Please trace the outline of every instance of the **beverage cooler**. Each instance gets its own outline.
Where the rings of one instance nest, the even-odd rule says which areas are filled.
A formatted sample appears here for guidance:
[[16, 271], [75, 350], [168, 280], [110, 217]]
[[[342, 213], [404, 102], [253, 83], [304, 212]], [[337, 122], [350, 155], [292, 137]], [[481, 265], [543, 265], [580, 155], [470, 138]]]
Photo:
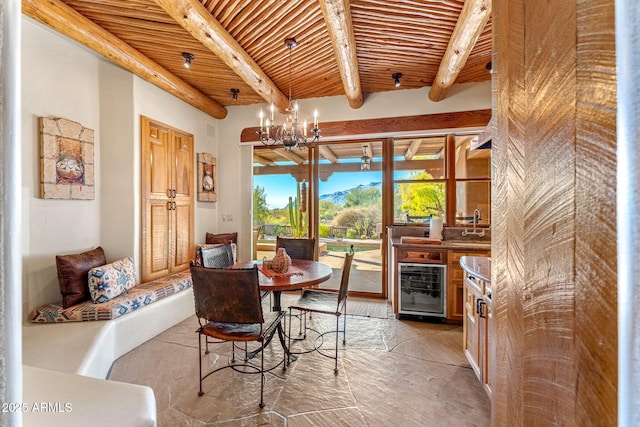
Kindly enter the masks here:
[[404, 314], [438, 317], [446, 318], [446, 265], [438, 264], [398, 263], [398, 275], [399, 279], [398, 300], [398, 314]]

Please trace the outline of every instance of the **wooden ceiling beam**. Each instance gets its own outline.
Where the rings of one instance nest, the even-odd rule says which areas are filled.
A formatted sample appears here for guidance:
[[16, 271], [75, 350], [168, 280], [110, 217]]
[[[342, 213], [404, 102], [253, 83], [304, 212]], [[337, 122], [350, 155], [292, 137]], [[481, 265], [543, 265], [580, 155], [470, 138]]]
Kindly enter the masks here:
[[356, 45], [352, 22], [350, 7], [350, 2], [346, 0], [320, 0], [319, 2], [325, 19], [343, 84], [345, 94], [351, 108], [356, 109], [360, 108], [363, 104], [363, 96], [359, 73], [358, 61], [356, 51]]
[[286, 159], [294, 162], [299, 165], [303, 164], [306, 160], [307, 159], [303, 158], [295, 153], [295, 152], [282, 149], [283, 150], [278, 150], [277, 153], [282, 157]]
[[422, 139], [416, 139], [411, 141], [411, 143], [407, 150], [407, 151], [404, 156], [405, 160], [411, 160], [415, 155], [418, 151], [422, 143]]
[[59, 0], [22, 0], [22, 12], [31, 18], [78, 42], [103, 56], [132, 73], [181, 99], [187, 103], [213, 117], [220, 119], [226, 118], [227, 112], [226, 108], [191, 86], [132, 47], [86, 18]]
[[[394, 162], [394, 170], [425, 170], [434, 176], [444, 176], [444, 169], [440, 160], [414, 160], [412, 161], [398, 161]], [[287, 166], [278, 165], [274, 166], [253, 167], [253, 175], [279, 175], [290, 174], [294, 176], [298, 176], [308, 174], [308, 165]], [[320, 173], [326, 176], [330, 176], [335, 173], [356, 172], [361, 172], [361, 166], [359, 162], [346, 162], [326, 165]], [[382, 171], [382, 162], [372, 162], [370, 171]]]
[[167, 13], [196, 39], [215, 54], [259, 95], [268, 103], [273, 103], [280, 111], [284, 111], [288, 106], [288, 98], [283, 94], [266, 74], [251, 57], [240, 45], [198, 0], [153, 0]]
[[329, 147], [325, 145], [319, 145], [318, 148], [320, 153], [324, 158], [332, 163], [337, 163], [338, 161], [337, 157]]
[[265, 166], [275, 166], [276, 164], [272, 161], [266, 158], [254, 153], [253, 156], [253, 162], [256, 163], [261, 164]]
[[[321, 141], [341, 139], [354, 139], [362, 136], [370, 138], [374, 136], [381, 138], [392, 134], [411, 133], [417, 134], [437, 132], [442, 133], [457, 129], [472, 128], [480, 130], [485, 128], [491, 117], [491, 109], [454, 112], [409, 116], [327, 122], [321, 122], [322, 134]], [[242, 129], [240, 143], [259, 142], [257, 135], [258, 127], [250, 127]]]
[[471, 52], [491, 15], [492, 5], [492, 0], [465, 0], [464, 5], [451, 37], [444, 55], [441, 62], [435, 79], [429, 93], [429, 97], [432, 101], [437, 102], [443, 100], [446, 96], [449, 89], [454, 83], [458, 75], [466, 63]]

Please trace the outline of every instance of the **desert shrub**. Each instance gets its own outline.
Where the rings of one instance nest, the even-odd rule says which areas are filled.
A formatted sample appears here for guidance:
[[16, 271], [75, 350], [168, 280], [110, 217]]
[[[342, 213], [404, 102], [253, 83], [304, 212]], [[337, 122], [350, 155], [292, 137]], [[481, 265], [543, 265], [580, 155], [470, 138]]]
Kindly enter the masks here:
[[346, 236], [349, 239], [354, 239], [358, 238], [358, 231], [352, 228], [348, 228], [350, 229], [347, 229]]
[[319, 224], [319, 233], [320, 237], [325, 237], [325, 238], [329, 236], [330, 229], [330, 225], [326, 224]]
[[346, 208], [342, 209], [338, 215], [333, 219], [333, 224], [337, 226], [348, 227], [354, 227], [357, 221], [363, 220], [364, 214], [364, 210], [361, 208], [355, 208]]

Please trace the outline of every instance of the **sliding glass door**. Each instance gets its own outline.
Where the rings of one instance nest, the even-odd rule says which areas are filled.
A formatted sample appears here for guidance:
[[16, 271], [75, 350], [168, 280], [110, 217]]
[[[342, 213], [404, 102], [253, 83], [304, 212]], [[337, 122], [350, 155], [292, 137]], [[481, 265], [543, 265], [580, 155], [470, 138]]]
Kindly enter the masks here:
[[[318, 241], [317, 260], [334, 267], [336, 274], [321, 286], [326, 289], [339, 289], [340, 272], [346, 251], [353, 245], [356, 252], [353, 263], [350, 284], [350, 293], [381, 296], [383, 292], [382, 282], [382, 142], [378, 141], [321, 144], [311, 149], [294, 148], [294, 150], [254, 148], [254, 192], [253, 196], [254, 258], [261, 259], [274, 257], [276, 236], [296, 237], [315, 236]], [[316, 162], [310, 162], [312, 151], [317, 149]]]
[[[318, 146], [318, 216], [317, 233], [320, 242], [319, 260], [334, 267], [342, 266], [345, 253], [353, 244], [355, 251], [349, 288], [351, 294], [382, 295], [382, 162], [382, 141], [374, 141], [326, 144]], [[339, 274], [335, 276], [329, 281], [320, 285], [327, 289], [338, 289], [340, 280]]]

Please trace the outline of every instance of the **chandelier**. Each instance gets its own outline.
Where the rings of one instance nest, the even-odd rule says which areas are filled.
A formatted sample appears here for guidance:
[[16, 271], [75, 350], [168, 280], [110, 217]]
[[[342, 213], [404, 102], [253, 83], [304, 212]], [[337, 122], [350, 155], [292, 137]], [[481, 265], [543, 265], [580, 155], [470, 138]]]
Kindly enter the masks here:
[[[277, 126], [274, 119], [275, 108], [273, 102], [270, 107], [269, 116], [267, 118], [261, 108], [259, 115], [260, 126], [258, 131], [256, 132], [259, 136], [261, 143], [268, 146], [275, 146], [282, 145], [286, 150], [290, 150], [296, 147], [311, 146], [320, 140], [320, 130], [318, 126], [318, 115], [317, 110], [314, 111], [313, 118], [313, 126], [310, 130], [305, 119], [301, 125], [299, 119], [299, 109], [297, 101], [292, 101], [292, 49], [298, 45], [294, 38], [286, 38], [285, 45], [289, 50], [289, 102], [282, 125]], [[308, 139], [308, 131], [314, 136]]]

